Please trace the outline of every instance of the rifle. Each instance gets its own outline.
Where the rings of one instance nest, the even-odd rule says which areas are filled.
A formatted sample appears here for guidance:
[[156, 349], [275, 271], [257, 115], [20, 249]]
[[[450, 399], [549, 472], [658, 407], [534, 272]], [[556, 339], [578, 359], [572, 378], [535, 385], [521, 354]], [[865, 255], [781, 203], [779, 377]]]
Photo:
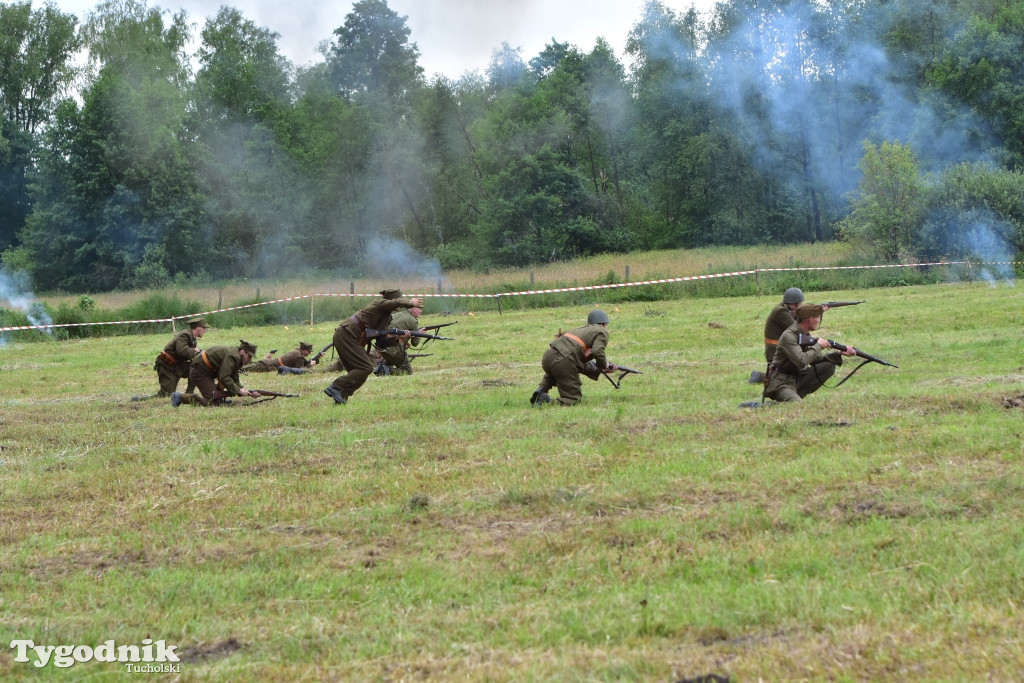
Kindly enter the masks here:
[[278, 397], [298, 397], [300, 394], [292, 394], [276, 392], [268, 390], [263, 390], [249, 389], [256, 395], [255, 399], [246, 403], [242, 403], [243, 406], [253, 405], [262, 402], [271, 401]]
[[299, 397], [299, 394], [284, 393], [267, 390], [250, 389], [249, 391], [258, 394], [259, 398], [264, 396], [274, 398], [279, 397]]
[[365, 337], [367, 341], [377, 340], [381, 338], [404, 336], [406, 333], [413, 337], [433, 340], [452, 340], [452, 338], [445, 337], [412, 330], [412, 331], [393, 328], [383, 330], [379, 329], [367, 328], [365, 331]]
[[616, 389], [620, 388], [621, 382], [628, 374], [645, 374], [640, 371], [624, 366], [619, 365], [618, 368], [619, 375], [617, 380], [613, 379], [607, 369], [602, 371], [598, 369], [595, 361], [591, 360], [585, 364], [583, 372], [590, 379], [597, 381], [602, 374], [611, 382]]
[[277, 349], [273, 349], [269, 351], [269, 354], [272, 356], [276, 354], [277, 353]]
[[826, 306], [829, 308], [836, 308], [846, 306], [858, 305], [859, 304], [866, 303], [866, 299], [861, 301], [838, 301], [826, 302], [819, 305]]
[[449, 323], [438, 324], [421, 327], [420, 330], [423, 331], [435, 330], [452, 325], [457, 324], [459, 321], [447, 322]]
[[425, 353], [427, 354], [406, 354], [407, 358], [411, 360], [416, 358], [423, 357], [431, 356], [434, 354], [430, 353]]
[[318, 362], [323, 356], [327, 351], [333, 347], [333, 341], [332, 341], [311, 358], [309, 359], [310, 365], [314, 362]]
[[[898, 368], [898, 366], [855, 348], [855, 354], [869, 362], [874, 362], [891, 367]], [[802, 347], [806, 348], [818, 344], [818, 338], [809, 335], [801, 334], [798, 337], [798, 344]], [[841, 343], [830, 340], [826, 340], [830, 347], [839, 351], [846, 351], [848, 347]]]
[[[889, 367], [898, 368], [898, 366], [855, 348], [855, 355], [865, 360], [832, 388], [839, 386], [851, 377], [858, 370], [866, 364], [870, 362], [878, 363]], [[818, 338], [809, 335], [801, 334], [798, 337], [798, 344], [802, 347], [806, 348], [818, 344]], [[841, 343], [825, 339], [830, 347], [839, 351], [846, 351], [848, 346]]]

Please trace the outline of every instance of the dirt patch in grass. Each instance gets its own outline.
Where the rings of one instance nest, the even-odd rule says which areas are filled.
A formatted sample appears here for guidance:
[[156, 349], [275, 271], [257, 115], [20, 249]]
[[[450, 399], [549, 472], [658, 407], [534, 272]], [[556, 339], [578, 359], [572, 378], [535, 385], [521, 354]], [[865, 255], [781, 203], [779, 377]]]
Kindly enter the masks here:
[[179, 655], [181, 662], [196, 662], [224, 658], [245, 648], [236, 638], [231, 637], [221, 641], [212, 643], [201, 643], [187, 648], [180, 651]]
[[1009, 409], [1024, 408], [1024, 393], [1016, 396], [1002, 398], [1001, 403], [1003, 407]]

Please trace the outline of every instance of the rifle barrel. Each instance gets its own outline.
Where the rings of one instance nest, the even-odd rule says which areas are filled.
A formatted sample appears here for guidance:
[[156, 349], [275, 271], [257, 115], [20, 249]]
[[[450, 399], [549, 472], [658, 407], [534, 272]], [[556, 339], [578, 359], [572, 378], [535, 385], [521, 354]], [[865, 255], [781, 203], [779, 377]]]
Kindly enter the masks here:
[[826, 302], [820, 305], [826, 306], [829, 308], [834, 308], [846, 306], [858, 305], [866, 302], [866, 300], [862, 300], [860, 301], [838, 301]]
[[319, 361], [327, 351], [333, 347], [333, 341], [327, 345], [311, 358], [310, 361], [313, 362]]
[[[898, 366], [855, 348], [855, 355], [856, 355], [867, 360], [891, 367], [898, 368]], [[844, 351], [848, 348], [848, 346], [832, 340], [827, 340], [830, 346], [835, 349], [840, 351]]]
[[453, 325], [458, 323], [458, 321], [451, 322], [440, 324], [430, 325], [419, 328], [422, 330], [434, 330]]

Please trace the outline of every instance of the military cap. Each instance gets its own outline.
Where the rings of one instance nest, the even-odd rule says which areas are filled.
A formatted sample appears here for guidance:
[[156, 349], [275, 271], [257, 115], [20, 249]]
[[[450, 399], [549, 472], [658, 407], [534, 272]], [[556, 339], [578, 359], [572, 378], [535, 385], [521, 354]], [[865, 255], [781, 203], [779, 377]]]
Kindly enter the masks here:
[[312, 344], [305, 342], [300, 342], [299, 347], [300, 350], [310, 350], [310, 352], [313, 348]]
[[186, 321], [189, 326], [193, 328], [200, 326], [205, 328], [209, 328], [210, 326], [204, 318], [200, 317], [193, 317]]
[[240, 340], [239, 350], [243, 350], [248, 352], [253, 357], [256, 353], [257, 347], [251, 343], [245, 340]]
[[815, 317], [821, 317], [823, 310], [821, 305], [814, 304], [805, 302], [801, 304], [796, 308], [795, 315], [796, 319], [799, 321]]
[[398, 289], [385, 289], [380, 292], [380, 296], [387, 300], [391, 300], [399, 298], [403, 296], [403, 293]]

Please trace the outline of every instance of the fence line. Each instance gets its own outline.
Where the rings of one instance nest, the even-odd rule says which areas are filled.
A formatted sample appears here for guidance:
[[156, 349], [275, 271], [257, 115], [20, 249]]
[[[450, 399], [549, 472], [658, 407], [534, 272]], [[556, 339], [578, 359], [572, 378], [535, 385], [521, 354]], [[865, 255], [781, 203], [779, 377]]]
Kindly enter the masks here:
[[[898, 268], [906, 268], [965, 265], [970, 273], [972, 265], [1018, 265], [1023, 262], [1009, 261], [973, 262], [967, 261], [942, 261], [917, 263], [850, 266], [759, 268], [719, 273], [599, 285], [592, 285], [484, 294], [432, 293], [414, 294], [408, 295], [420, 298], [467, 298], [494, 299], [501, 313], [501, 298], [513, 297], [622, 288], [718, 279], [747, 275], [757, 275], [761, 273]], [[310, 324], [313, 323], [313, 301], [316, 297], [373, 298], [380, 296], [376, 293], [368, 294], [351, 292], [347, 293], [311, 293], [254, 303], [216, 309], [179, 316], [141, 320], [50, 324], [0, 327], [0, 332], [106, 325], [125, 325], [155, 323], [171, 323], [172, 327], [179, 320], [299, 300], [310, 299]]]

